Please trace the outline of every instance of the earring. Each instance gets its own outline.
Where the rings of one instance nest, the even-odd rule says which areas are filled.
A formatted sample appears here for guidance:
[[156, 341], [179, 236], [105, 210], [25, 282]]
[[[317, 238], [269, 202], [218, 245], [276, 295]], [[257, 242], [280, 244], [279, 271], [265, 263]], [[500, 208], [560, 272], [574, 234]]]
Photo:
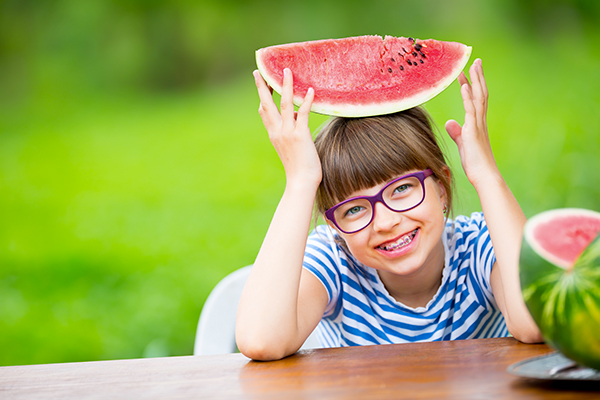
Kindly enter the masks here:
[[448, 211], [448, 209], [447, 205], [444, 205], [443, 212], [444, 215], [446, 215]]

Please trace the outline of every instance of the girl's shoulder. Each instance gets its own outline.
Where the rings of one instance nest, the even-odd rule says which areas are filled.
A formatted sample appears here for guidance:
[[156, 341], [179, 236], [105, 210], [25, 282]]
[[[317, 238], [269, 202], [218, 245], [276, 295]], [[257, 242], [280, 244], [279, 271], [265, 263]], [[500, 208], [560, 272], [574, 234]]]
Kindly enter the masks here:
[[470, 216], [462, 215], [457, 216], [454, 220], [447, 220], [447, 228], [451, 228], [463, 230], [466, 229], [474, 229], [478, 228], [481, 229], [487, 227], [483, 213], [484, 212], [478, 211], [480, 212], [473, 212]]
[[326, 224], [321, 224], [316, 226], [316, 227], [311, 234], [311, 235], [318, 234], [323, 234], [329, 236], [329, 237], [333, 237], [335, 233], [335, 230], [328, 225]]
[[327, 244], [331, 245], [335, 243], [335, 238], [337, 233], [330, 227], [326, 224], [322, 224], [317, 226], [308, 236], [308, 243], [313, 242]]
[[334, 270], [341, 274], [346, 273], [354, 273], [357, 268], [362, 268], [362, 264], [359, 263], [351, 253], [337, 231], [327, 225], [318, 225], [311, 233], [308, 237], [305, 252], [304, 262], [305, 266], [312, 264], [315, 268], [324, 268], [330, 270]]
[[482, 239], [487, 240], [489, 237], [486, 221], [482, 212], [473, 212], [470, 216], [460, 215], [455, 218], [455, 219], [447, 221], [446, 225], [444, 241], [447, 250], [455, 250], [459, 248], [465, 249], [464, 245], [469, 246], [476, 244]]
[[306, 249], [306, 253], [315, 253], [313, 252], [326, 253], [338, 257], [345, 253], [345, 251], [342, 240], [334, 229], [324, 223], [323, 225], [318, 225], [309, 235], [307, 240]]

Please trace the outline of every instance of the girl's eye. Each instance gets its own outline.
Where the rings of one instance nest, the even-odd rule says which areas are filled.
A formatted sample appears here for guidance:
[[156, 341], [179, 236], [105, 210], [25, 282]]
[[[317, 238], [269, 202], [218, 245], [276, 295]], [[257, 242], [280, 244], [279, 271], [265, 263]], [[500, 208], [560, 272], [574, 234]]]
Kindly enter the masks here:
[[411, 185], [407, 183], [405, 183], [398, 185], [394, 190], [394, 194], [400, 194], [404, 193], [410, 189]]
[[350, 217], [354, 216], [359, 213], [364, 209], [364, 207], [356, 205], [348, 209], [344, 214], [345, 217]]

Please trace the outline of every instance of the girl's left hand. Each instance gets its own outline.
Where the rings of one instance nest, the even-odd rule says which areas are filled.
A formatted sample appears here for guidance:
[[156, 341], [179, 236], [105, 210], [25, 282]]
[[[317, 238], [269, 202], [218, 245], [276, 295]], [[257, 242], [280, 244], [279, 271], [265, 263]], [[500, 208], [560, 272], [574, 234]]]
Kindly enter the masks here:
[[494, 159], [488, 135], [486, 118], [488, 103], [488, 92], [483, 74], [481, 59], [476, 59], [469, 71], [471, 85], [464, 74], [458, 78], [465, 111], [465, 121], [462, 127], [455, 121], [451, 120], [446, 123], [446, 129], [453, 140], [457, 144], [463, 168], [469, 180], [477, 192], [497, 260], [492, 269], [490, 282], [495, 300], [503, 315], [510, 333], [518, 340], [529, 343], [539, 342], [543, 339], [523, 300], [519, 276], [519, 256], [522, 234], [526, 219], [518, 203], [500, 173]]
[[488, 92], [483, 72], [481, 59], [476, 59], [468, 71], [472, 81], [471, 85], [463, 72], [458, 79], [461, 86], [461, 92], [465, 113], [465, 121], [462, 127], [454, 120], [447, 121], [445, 127], [448, 133], [457, 145], [463, 168], [470, 182], [477, 188], [479, 183], [485, 181], [491, 174], [499, 174], [490, 144], [487, 127]]

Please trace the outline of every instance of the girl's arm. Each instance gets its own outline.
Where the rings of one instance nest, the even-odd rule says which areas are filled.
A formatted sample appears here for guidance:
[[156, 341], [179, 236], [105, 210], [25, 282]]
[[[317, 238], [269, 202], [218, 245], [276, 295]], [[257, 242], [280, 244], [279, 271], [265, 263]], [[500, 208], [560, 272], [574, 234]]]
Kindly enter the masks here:
[[455, 121], [451, 120], [446, 123], [446, 129], [450, 136], [457, 144], [463, 168], [469, 180], [474, 187], [479, 197], [497, 259], [491, 273], [491, 283], [494, 296], [505, 319], [510, 333], [519, 341], [530, 343], [543, 341], [540, 332], [527, 309], [522, 296], [518, 269], [520, 248], [523, 229], [526, 219], [518, 203], [498, 170], [492, 151], [487, 130], [487, 120], [488, 92], [483, 74], [481, 59], [477, 59], [472, 65], [469, 72], [472, 83], [462, 73], [459, 79], [465, 112], [465, 121], [462, 127]]
[[280, 111], [274, 103], [270, 89], [256, 70], [254, 74], [260, 100], [259, 113], [268, 132], [271, 141], [283, 163], [286, 175], [286, 187], [243, 291], [237, 312], [236, 329], [236, 339], [239, 350], [250, 358], [261, 360], [280, 359], [297, 351], [317, 325], [325, 309], [328, 298], [326, 290], [316, 277], [302, 268], [303, 258], [317, 189], [322, 177], [321, 166], [308, 125], [308, 118], [314, 94], [313, 90], [309, 89], [302, 105], [295, 114], [292, 101], [293, 89], [293, 79], [290, 69], [285, 69]]

